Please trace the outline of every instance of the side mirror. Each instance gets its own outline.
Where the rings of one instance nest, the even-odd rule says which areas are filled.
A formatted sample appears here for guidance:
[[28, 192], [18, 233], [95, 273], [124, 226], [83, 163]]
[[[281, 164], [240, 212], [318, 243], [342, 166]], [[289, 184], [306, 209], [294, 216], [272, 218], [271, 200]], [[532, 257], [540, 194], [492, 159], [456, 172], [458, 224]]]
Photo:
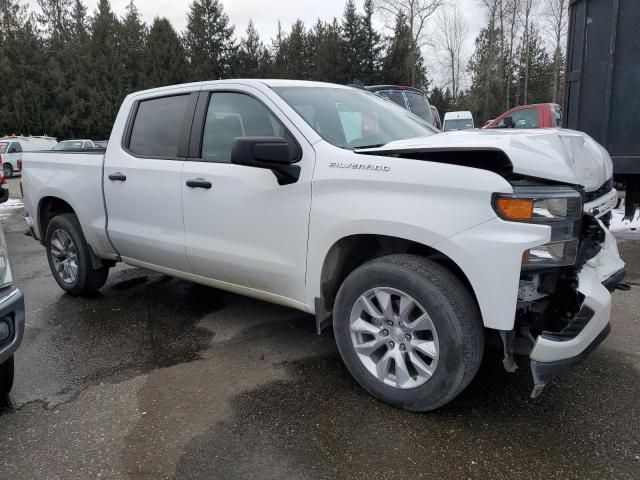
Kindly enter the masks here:
[[300, 149], [293, 139], [289, 140], [281, 137], [238, 137], [233, 140], [231, 148], [230, 163], [272, 170], [280, 185], [294, 184], [298, 180], [300, 173], [300, 167], [294, 164], [300, 161], [301, 155]]
[[9, 189], [3, 186], [0, 186], [0, 204], [7, 202], [9, 198]]

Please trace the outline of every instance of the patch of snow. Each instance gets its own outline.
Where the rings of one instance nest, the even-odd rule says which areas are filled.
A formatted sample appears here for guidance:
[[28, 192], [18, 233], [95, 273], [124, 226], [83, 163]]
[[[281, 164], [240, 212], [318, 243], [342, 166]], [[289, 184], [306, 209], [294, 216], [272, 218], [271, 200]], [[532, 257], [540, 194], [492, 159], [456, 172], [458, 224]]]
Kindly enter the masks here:
[[612, 217], [609, 230], [613, 232], [630, 232], [640, 234], [640, 210], [636, 210], [636, 211], [631, 219], [624, 219], [625, 208], [624, 207], [624, 201], [620, 206], [612, 211]]
[[10, 210], [21, 208], [23, 208], [23, 201], [19, 199], [10, 198], [4, 203], [0, 204], [0, 211], [5, 209]]

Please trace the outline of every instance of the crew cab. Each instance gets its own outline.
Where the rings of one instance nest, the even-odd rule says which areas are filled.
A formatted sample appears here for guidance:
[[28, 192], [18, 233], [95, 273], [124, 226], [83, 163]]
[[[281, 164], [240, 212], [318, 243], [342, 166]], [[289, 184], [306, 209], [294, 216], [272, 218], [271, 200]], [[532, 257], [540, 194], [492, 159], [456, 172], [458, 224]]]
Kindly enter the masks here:
[[559, 105], [551, 103], [544, 103], [540, 104], [533, 104], [515, 107], [509, 110], [498, 117], [488, 122], [483, 128], [487, 129], [494, 128], [512, 128], [523, 129], [546, 128], [557, 128], [561, 126], [562, 118], [562, 110]]
[[350, 372], [367, 392], [393, 405], [412, 410], [434, 410], [455, 398], [474, 378], [483, 357], [486, 336], [502, 339], [505, 368], [515, 371], [517, 342], [525, 342], [535, 383], [534, 396], [553, 377], [585, 357], [609, 332], [611, 294], [624, 276], [624, 266], [606, 222], [617, 196], [611, 182], [612, 168], [608, 153], [585, 134], [566, 130], [504, 131], [478, 130], [437, 134], [434, 128], [406, 110], [367, 91], [332, 84], [284, 80], [224, 80], [166, 87], [128, 95], [120, 108], [105, 152], [44, 152], [25, 154], [23, 179], [26, 220], [34, 238], [42, 241], [53, 276], [63, 290], [73, 295], [88, 295], [106, 284], [109, 268], [120, 262], [295, 308], [315, 315], [318, 332], [332, 323], [340, 355]]

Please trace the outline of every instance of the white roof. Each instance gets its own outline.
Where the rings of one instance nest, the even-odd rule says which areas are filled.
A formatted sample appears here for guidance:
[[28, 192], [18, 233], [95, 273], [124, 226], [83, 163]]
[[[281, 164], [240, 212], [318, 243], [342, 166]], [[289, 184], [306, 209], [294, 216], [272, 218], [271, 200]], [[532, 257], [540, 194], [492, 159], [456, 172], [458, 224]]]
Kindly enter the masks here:
[[455, 111], [451, 112], [446, 113], [444, 118], [445, 120], [454, 119], [472, 119], [473, 117], [471, 112], [469, 111]]

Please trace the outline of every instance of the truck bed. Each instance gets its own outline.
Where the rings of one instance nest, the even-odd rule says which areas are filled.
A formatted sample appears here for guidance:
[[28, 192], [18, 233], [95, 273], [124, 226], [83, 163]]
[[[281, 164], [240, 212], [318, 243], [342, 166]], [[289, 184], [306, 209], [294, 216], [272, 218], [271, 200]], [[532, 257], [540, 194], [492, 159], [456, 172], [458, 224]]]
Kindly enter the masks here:
[[[107, 219], [102, 191], [104, 151], [49, 151], [27, 152], [23, 153], [23, 166], [22, 181], [26, 211], [38, 212], [39, 221], [32, 219], [27, 220], [33, 230], [34, 236], [42, 242], [45, 234], [41, 222], [43, 217], [42, 212], [52, 208], [57, 209], [60, 205], [48, 206], [47, 197], [56, 197], [65, 201], [76, 213], [83, 227], [86, 239], [99, 257], [108, 258], [116, 255], [108, 240], [106, 229]], [[32, 196], [32, 192], [38, 192], [40, 200]]]

